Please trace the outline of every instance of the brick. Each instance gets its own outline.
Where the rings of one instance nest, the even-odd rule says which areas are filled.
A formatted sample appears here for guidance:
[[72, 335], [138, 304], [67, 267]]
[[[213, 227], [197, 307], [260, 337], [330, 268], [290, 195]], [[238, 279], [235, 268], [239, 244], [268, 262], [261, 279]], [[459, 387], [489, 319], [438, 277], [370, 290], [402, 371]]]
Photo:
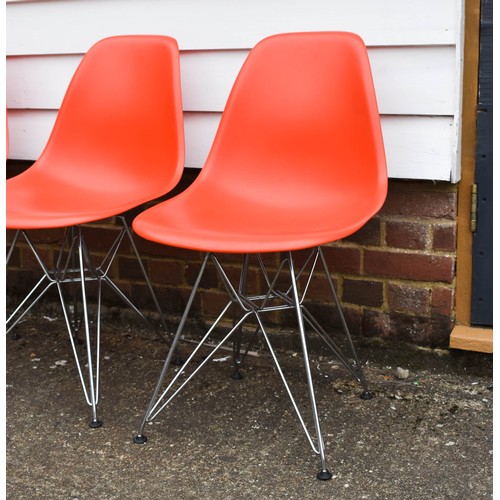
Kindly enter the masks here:
[[28, 294], [40, 277], [40, 274], [26, 269], [14, 270], [8, 268], [6, 275], [6, 298], [7, 302], [13, 302], [16, 307], [23, 298]]
[[[244, 254], [236, 253], [217, 253], [216, 255], [219, 260], [224, 267], [227, 264], [235, 264], [239, 266], [242, 265], [244, 258]], [[265, 264], [270, 266], [279, 265], [280, 259], [280, 254], [275, 252], [268, 252], [260, 254], [262, 260]], [[252, 254], [249, 257], [249, 265], [258, 265], [258, 260], [256, 255]], [[283, 257], [286, 258], [286, 255]]]
[[330, 272], [337, 272], [345, 274], [360, 274], [361, 270], [361, 249], [352, 247], [328, 246], [323, 248], [323, 252]]
[[428, 226], [420, 223], [393, 220], [386, 222], [386, 243], [389, 247], [422, 250], [427, 247], [428, 235]]
[[[261, 276], [260, 277], [261, 271], [253, 267], [249, 267], [247, 275], [247, 279], [246, 294], [254, 294], [261, 293], [264, 291], [268, 291], [266, 285], [260, 286]], [[223, 268], [233, 287], [237, 290], [239, 286], [241, 278], [241, 267], [234, 266], [228, 267]], [[271, 281], [274, 275], [274, 271], [270, 277]], [[221, 280], [221, 287], [223, 287], [222, 280]], [[264, 280], [262, 277], [262, 283]]]
[[[33, 230], [27, 231], [27, 235], [34, 244], [61, 244], [64, 238], [65, 232], [65, 228], [53, 228], [49, 229], [43, 229]], [[21, 241], [25, 241], [21, 235], [20, 237]]]
[[[214, 290], [205, 290], [200, 293], [203, 315], [203, 319], [206, 320], [217, 317], [228, 303], [230, 299], [227, 293], [222, 293], [218, 291]], [[232, 308], [226, 313], [227, 319], [231, 319], [233, 317], [230, 315]]]
[[[362, 330], [362, 312], [360, 308], [344, 306], [343, 305], [342, 309], [349, 331], [352, 337], [360, 337]], [[337, 312], [335, 312], [335, 316], [338, 322], [340, 323], [340, 318]], [[340, 332], [342, 326], [338, 323], [337, 328]], [[332, 311], [334, 306], [332, 305]], [[342, 332], [343, 335], [343, 329]]]
[[[308, 302], [306, 306], [308, 310], [325, 330], [328, 333], [334, 333], [338, 332], [343, 336], [343, 329], [341, 320], [336, 306], [333, 302], [329, 303]], [[342, 309], [347, 325], [352, 336], [356, 336], [361, 334], [362, 320], [362, 312], [360, 308], [354, 307], [343, 306]], [[295, 313], [290, 312], [291, 321], [287, 326], [297, 328], [297, 322]]]
[[6, 243], [9, 244], [12, 242], [17, 231], [12, 229], [6, 229], [5, 233], [6, 239]]
[[387, 288], [388, 302], [389, 309], [392, 311], [399, 311], [425, 315], [429, 314], [431, 291], [429, 288], [416, 287], [403, 285], [389, 284]]
[[343, 291], [342, 300], [349, 303], [375, 307], [380, 307], [383, 303], [383, 283], [381, 282], [365, 280], [355, 280], [345, 279], [343, 283]]
[[362, 322], [362, 332], [364, 337], [378, 337], [385, 338], [391, 335], [391, 319], [388, 313], [367, 309], [363, 311]]
[[453, 326], [453, 321], [450, 317], [444, 316], [434, 316], [428, 317], [418, 316], [401, 313], [388, 313], [372, 310], [365, 310], [363, 314], [363, 335], [369, 337], [374, 336], [390, 340], [432, 347], [448, 347], [450, 333]]
[[149, 275], [153, 284], [170, 285], [170, 286], [177, 285], [185, 285], [185, 265], [181, 262], [176, 261], [152, 259], [150, 263], [150, 271]]
[[[294, 263], [296, 271], [297, 270], [301, 269], [307, 262], [312, 251], [311, 249], [302, 250], [294, 251], [292, 256]], [[288, 258], [287, 252], [284, 252], [279, 255], [279, 259], [277, 259], [275, 266], [278, 267], [282, 260]], [[285, 264], [285, 267], [288, 267], [288, 264]], [[309, 262], [310, 263], [312, 262], [312, 258]]]
[[391, 338], [414, 344], [436, 348], [437, 347], [448, 347], [450, 334], [453, 327], [453, 320], [445, 316], [435, 316], [427, 317], [408, 315], [400, 313], [391, 314]]
[[448, 226], [439, 225], [434, 227], [433, 228], [433, 250], [437, 250], [446, 251], [452, 252], [456, 250], [456, 225]]
[[[316, 273], [311, 282], [307, 294], [307, 300], [314, 300], [320, 302], [328, 302], [334, 300], [332, 294], [330, 286], [328, 281], [324, 273]], [[335, 290], [338, 294], [338, 282], [336, 278], [332, 275], [332, 279]], [[301, 289], [303, 290], [305, 283], [305, 279]]]
[[[172, 315], [176, 315], [180, 316], [183, 313], [187, 303], [191, 288], [187, 287], [172, 286], [158, 286], [157, 284], [154, 288], [159, 302], [168, 324], [172, 325]], [[200, 316], [201, 306], [201, 298], [199, 292], [195, 297], [190, 312], [190, 318], [196, 318]], [[175, 320], [174, 327], [176, 328], [179, 320]], [[171, 327], [173, 332], [175, 330]]]
[[[206, 267], [200, 282], [200, 288], [205, 289], [215, 289], [219, 287], [219, 277], [217, 271], [213, 265], [209, 262]], [[188, 286], [193, 287], [201, 269], [201, 265], [197, 263], [192, 264], [188, 263], [183, 265], [185, 272], [185, 280]]]
[[[125, 307], [124, 303], [121, 297], [113, 290], [107, 286], [102, 286], [102, 303], [108, 306]], [[131, 298], [131, 283], [126, 280], [115, 280], [114, 282], [118, 287], [127, 297]], [[90, 301], [94, 301], [97, 296], [97, 292], [91, 289], [93, 288], [89, 288], [87, 296], [90, 300]]]
[[134, 240], [140, 254], [142, 254], [157, 257], [162, 257], [187, 261], [202, 262], [202, 256], [201, 252], [165, 245], [148, 240], [136, 235], [135, 234]]
[[425, 182], [416, 182], [406, 183], [392, 182], [390, 185], [388, 195], [385, 203], [380, 213], [384, 215], [395, 216], [409, 216], [439, 218], [454, 220], [456, 216], [457, 204], [457, 196], [456, 192], [443, 189], [437, 189]]
[[[129, 257], [119, 256], [116, 260], [118, 268], [118, 274], [121, 279], [137, 281], [138, 280], [145, 281], [139, 265], [135, 258]], [[148, 262], [144, 259], [142, 259], [147, 271], [148, 267]]]
[[141, 255], [145, 255], [155, 257], [172, 257], [172, 255], [169, 255], [167, 251], [167, 246], [145, 239], [141, 237], [134, 233], [134, 241], [138, 250]]
[[[144, 283], [133, 283], [131, 287], [131, 293], [130, 298], [139, 308], [142, 312], [142, 308], [147, 310], [156, 311], [155, 305], [148, 288]], [[167, 291], [172, 288], [160, 285], [153, 285], [153, 289], [163, 314], [165, 317], [174, 312], [172, 305], [167, 301]], [[176, 290], [182, 290], [179, 286]]]
[[452, 288], [442, 287], [434, 287], [432, 290], [432, 298], [431, 305], [432, 313], [436, 314], [440, 314], [450, 316], [453, 314], [454, 306], [454, 294]]
[[[23, 247], [21, 251], [21, 257], [22, 267], [27, 269], [36, 270], [41, 273], [42, 271], [38, 262], [32, 250], [28, 247]], [[53, 253], [51, 249], [43, 247], [36, 248], [37, 252], [45, 266], [47, 266], [49, 269], [53, 267]]]
[[405, 279], [423, 281], [433, 281], [451, 283], [454, 277], [455, 266], [455, 262], [454, 258], [447, 256], [441, 256], [413, 253], [386, 252], [377, 250], [365, 250], [365, 275]]
[[[145, 283], [131, 283], [129, 289], [130, 287], [130, 292], [128, 296], [134, 305], [142, 312], [149, 310], [152, 311], [156, 311], [153, 299], [149, 290]], [[156, 295], [156, 289], [155, 292]]]
[[[260, 254], [261, 259], [266, 266], [273, 266], [271, 265], [279, 266], [281, 260], [288, 257], [286, 253], [267, 252]], [[254, 256], [250, 256], [250, 264], [257, 264], [257, 258]], [[293, 256], [295, 261], [296, 251]]]
[[20, 249], [18, 245], [16, 245], [13, 250], [8, 264], [10, 268], [17, 267], [19, 267], [21, 262], [20, 261], [21, 250]]
[[117, 216], [113, 216], [101, 219], [84, 224], [84, 228], [111, 228], [113, 227], [118, 228], [122, 228], [122, 223]]
[[379, 246], [381, 243], [381, 227], [380, 220], [377, 216], [369, 221], [361, 228], [357, 231], [351, 235], [342, 240], [345, 241], [359, 244], [365, 246]]
[[[85, 227], [84, 234], [85, 241], [91, 253], [99, 253], [106, 254], [114, 242], [119, 233], [120, 229], [119, 227], [113, 225], [109, 225], [105, 227]], [[128, 238], [125, 236], [120, 246], [119, 251], [122, 254], [130, 254], [130, 244]]]

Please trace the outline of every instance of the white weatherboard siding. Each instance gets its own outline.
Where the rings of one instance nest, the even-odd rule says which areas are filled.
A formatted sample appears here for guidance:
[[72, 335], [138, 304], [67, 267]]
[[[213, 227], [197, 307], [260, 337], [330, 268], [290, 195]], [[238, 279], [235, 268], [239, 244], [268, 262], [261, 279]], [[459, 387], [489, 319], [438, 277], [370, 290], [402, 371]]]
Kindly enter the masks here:
[[328, 30], [353, 31], [361, 35], [368, 46], [381, 117], [390, 176], [397, 178], [445, 180], [457, 181], [459, 177], [459, 135], [462, 29], [461, 24], [462, 0], [422, 0], [418, 2], [402, 0], [362, 0], [355, 2], [335, 0], [214, 0], [71, 0], [47, 1], [7, 1], [7, 99], [10, 133], [10, 158], [36, 159], [45, 145], [69, 81], [83, 55], [93, 43], [104, 37], [119, 34], [150, 33], [171, 35], [177, 39], [181, 50], [181, 70], [186, 133], [186, 167], [201, 168], [208, 152], [231, 86], [250, 48], [263, 37], [278, 32]]

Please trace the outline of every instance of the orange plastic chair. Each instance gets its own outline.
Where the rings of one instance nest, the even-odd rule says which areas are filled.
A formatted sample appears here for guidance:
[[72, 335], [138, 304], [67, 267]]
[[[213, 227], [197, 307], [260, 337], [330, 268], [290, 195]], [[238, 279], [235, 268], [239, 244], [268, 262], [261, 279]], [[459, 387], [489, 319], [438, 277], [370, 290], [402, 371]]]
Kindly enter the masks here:
[[[308, 357], [306, 325], [322, 338], [364, 388], [362, 398], [370, 398], [366, 382], [340, 307], [321, 246], [352, 234], [378, 212], [387, 196], [387, 173], [380, 122], [366, 47], [358, 35], [342, 32], [278, 34], [263, 40], [251, 51], [233, 87], [209, 156], [199, 176], [186, 191], [141, 213], [133, 222], [133, 229], [142, 237], [163, 244], [206, 252], [200, 271], [135, 441], [145, 443], [144, 426], [160, 412], [224, 342], [234, 335], [235, 379], [240, 376], [238, 367], [248, 350], [241, 352], [242, 326], [249, 317], [254, 319], [270, 350], [286, 389], [313, 450], [321, 457], [321, 468], [317, 477], [324, 480], [331, 478], [326, 462]], [[302, 346], [313, 421], [316, 437], [310, 434], [271, 345], [262, 317], [268, 311], [295, 309]], [[229, 295], [228, 303], [186, 362], [164, 389], [166, 374], [208, 261], [213, 263]], [[305, 302], [315, 268], [322, 268], [339, 311], [348, 343], [349, 358], [314, 318]], [[179, 387], [178, 379], [200, 347], [224, 318], [231, 305], [236, 305], [241, 312], [228, 334]], [[253, 254], [268, 290], [253, 295], [246, 293], [249, 255]], [[225, 271], [217, 253], [242, 253], [242, 274], [236, 284]], [[282, 261], [275, 275], [268, 271], [261, 254], [265, 252], [282, 252]], [[300, 270], [295, 267], [292, 250], [312, 249]], [[283, 289], [282, 280], [289, 280]]]
[[[164, 328], [166, 324], [146, 271], [142, 263], [123, 213], [170, 191], [179, 181], [184, 165], [184, 141], [178, 45], [174, 39], [166, 36], [134, 36], [109, 37], [96, 43], [83, 58], [69, 85], [47, 144], [39, 159], [27, 170], [6, 182], [6, 228], [17, 230], [7, 258], [7, 262], [19, 237], [23, 236], [33, 251], [43, 272], [42, 278], [6, 322], [10, 331], [40, 298], [55, 284], [58, 290], [85, 398], [92, 409], [91, 428], [102, 425], [96, 415], [99, 385], [99, 350], [102, 283], [106, 283], [129, 305], [145, 317], [109, 277], [109, 270], [122, 241], [127, 238], [138, 261]], [[115, 216], [122, 228], [104, 259], [99, 263], [94, 262], [87, 247], [83, 224]], [[47, 265], [26, 230], [67, 227], [65, 239], [55, 263]], [[86, 288], [86, 281], [97, 282], [98, 305], [95, 331], [91, 335]], [[85, 378], [79, 358], [76, 335], [82, 323], [85, 329], [88, 371]], [[68, 305], [63, 292], [63, 285], [81, 284], [81, 312], [77, 303]]]

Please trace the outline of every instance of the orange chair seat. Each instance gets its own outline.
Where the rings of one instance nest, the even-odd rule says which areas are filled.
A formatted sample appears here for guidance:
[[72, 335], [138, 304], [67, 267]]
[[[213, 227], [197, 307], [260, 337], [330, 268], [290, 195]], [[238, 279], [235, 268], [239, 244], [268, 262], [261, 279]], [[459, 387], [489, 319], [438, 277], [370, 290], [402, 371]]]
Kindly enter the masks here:
[[[152, 189], [138, 189], [137, 182], [110, 184], [103, 181], [84, 184], [82, 178], [70, 179], [54, 178], [46, 173], [39, 160], [38, 164], [19, 175], [7, 181], [6, 204], [6, 225], [8, 229], [34, 229], [64, 227], [95, 221], [116, 215], [152, 199]], [[163, 192], [159, 192], [155, 195], [160, 196]]]
[[215, 187], [201, 183], [174, 198], [153, 207], [142, 213], [133, 221], [134, 232], [145, 238], [162, 244], [195, 250], [226, 253], [256, 253], [295, 250], [313, 247], [342, 238], [356, 231], [368, 221], [372, 212], [366, 209], [367, 204], [378, 205], [377, 201], [366, 197], [367, 203], [354, 196], [341, 196], [337, 193], [330, 192], [326, 201], [320, 192], [315, 199], [288, 197], [284, 188], [283, 196], [266, 196], [250, 201], [245, 199], [245, 194], [218, 192]]

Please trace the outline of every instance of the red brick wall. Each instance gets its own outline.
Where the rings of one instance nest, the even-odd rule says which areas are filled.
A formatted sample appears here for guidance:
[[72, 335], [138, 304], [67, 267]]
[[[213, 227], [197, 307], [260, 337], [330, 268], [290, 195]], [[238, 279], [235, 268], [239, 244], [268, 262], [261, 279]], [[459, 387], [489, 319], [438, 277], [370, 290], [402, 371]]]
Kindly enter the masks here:
[[442, 183], [391, 181], [387, 200], [381, 212], [356, 234], [336, 244], [334, 248], [355, 251], [349, 258], [356, 268], [339, 279], [339, 289], [343, 304], [355, 316], [359, 330], [363, 335], [396, 338], [423, 345], [446, 345], [453, 324], [456, 251], [456, 220], [457, 192], [454, 186]]
[[[456, 223], [457, 189], [451, 184], [413, 181], [391, 181], [387, 200], [381, 212], [356, 233], [341, 241], [326, 246], [324, 250], [347, 320], [353, 334], [388, 339], [398, 339], [421, 345], [447, 345], [454, 318], [454, 297], [456, 250]], [[137, 238], [137, 243], [162, 305], [169, 317], [176, 317], [180, 314], [198, 269], [201, 258], [200, 253], [166, 247]], [[111, 271], [118, 285], [137, 302], [140, 307], [153, 308], [144, 284], [128, 246], [124, 245]], [[16, 249], [7, 274], [9, 295], [14, 303], [37, 275], [37, 264], [26, 245], [22, 244]], [[200, 296], [195, 303], [195, 312], [204, 318], [214, 315], [227, 300], [214, 269], [209, 269], [202, 283]], [[309, 296], [309, 305], [324, 321], [339, 325], [328, 306], [329, 294], [325, 277], [318, 277]], [[88, 244], [94, 253], [103, 255], [116, 228], [111, 220], [89, 225], [86, 230]], [[44, 257], [50, 260], [57, 250], [56, 242], [61, 239], [61, 230], [32, 232]], [[227, 256], [223, 259], [227, 264], [230, 275], [237, 277], [240, 256]], [[261, 278], [255, 265], [251, 269], [249, 288], [257, 290], [260, 284]], [[287, 326], [293, 319], [286, 315], [275, 314], [269, 319], [279, 326]], [[122, 305], [113, 293], [106, 293], [104, 299], [110, 305]], [[266, 260], [271, 266], [279, 263], [279, 255], [265, 255]], [[183, 188], [193, 180], [195, 173], [188, 172], [183, 182]], [[300, 262], [302, 252], [296, 259]]]

